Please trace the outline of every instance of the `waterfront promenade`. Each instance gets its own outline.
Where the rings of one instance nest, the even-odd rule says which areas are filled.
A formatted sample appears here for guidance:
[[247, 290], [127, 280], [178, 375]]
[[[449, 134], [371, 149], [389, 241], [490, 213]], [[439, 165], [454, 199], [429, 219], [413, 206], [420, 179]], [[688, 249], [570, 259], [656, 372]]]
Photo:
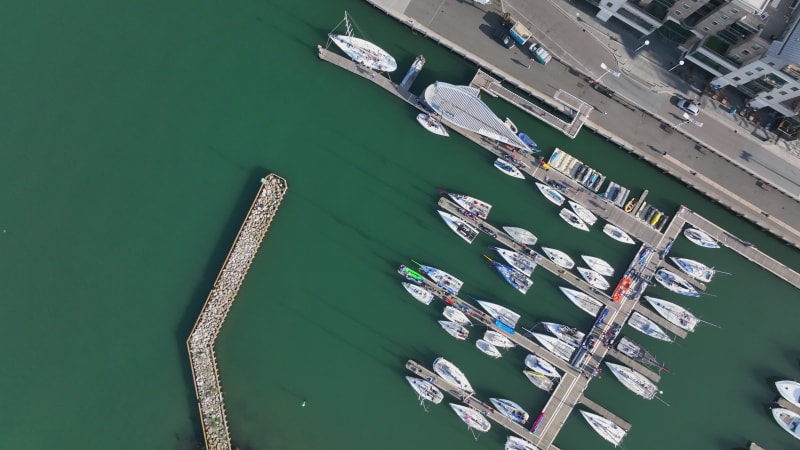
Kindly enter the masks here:
[[261, 180], [261, 185], [218, 275], [187, 341], [187, 345], [202, 427], [206, 445], [206, 449], [227, 450], [232, 448], [225, 410], [222, 391], [214, 351], [214, 343], [219, 332], [266, 233], [288, 188], [285, 180], [274, 174], [270, 174]]
[[[428, 5], [420, 1], [367, 0], [371, 4], [392, 17], [543, 103], [557, 109], [563, 108], [563, 104], [555, 99], [556, 92], [563, 90], [594, 108], [584, 125], [624, 149], [647, 161], [795, 247], [800, 246], [800, 231], [795, 224], [800, 223], [800, 208], [795, 194], [785, 189], [775, 180], [758, 176], [735, 158], [715, 147], [715, 141], [700, 142], [675, 130], [674, 125], [680, 121], [679, 110], [654, 112], [642, 109], [613, 95], [609, 96], [591, 86], [588, 80], [604, 74], [592, 64], [576, 68], [566, 62], [553, 61], [545, 67], [533, 62], [518, 48], [506, 52], [491, 36], [491, 31], [497, 24], [502, 13], [498, 5], [477, 6], [467, 3]], [[589, 50], [594, 43], [580, 39], [582, 29], [571, 24], [553, 32], [563, 40], [576, 39]], [[718, 137], [723, 149], [734, 148], [739, 137], [731, 134]], [[605, 53], [598, 51], [583, 61], [591, 61], [609, 52], [603, 47]], [[549, 3], [545, 1], [542, 7], [549, 8]]]

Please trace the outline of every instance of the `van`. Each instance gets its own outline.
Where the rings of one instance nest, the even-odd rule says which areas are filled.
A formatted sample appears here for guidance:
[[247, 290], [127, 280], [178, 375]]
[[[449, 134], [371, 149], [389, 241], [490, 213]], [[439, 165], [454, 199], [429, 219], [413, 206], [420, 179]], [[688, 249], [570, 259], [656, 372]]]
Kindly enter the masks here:
[[534, 43], [529, 48], [533, 58], [538, 62], [542, 64], [546, 64], [553, 58], [546, 49], [538, 43]]

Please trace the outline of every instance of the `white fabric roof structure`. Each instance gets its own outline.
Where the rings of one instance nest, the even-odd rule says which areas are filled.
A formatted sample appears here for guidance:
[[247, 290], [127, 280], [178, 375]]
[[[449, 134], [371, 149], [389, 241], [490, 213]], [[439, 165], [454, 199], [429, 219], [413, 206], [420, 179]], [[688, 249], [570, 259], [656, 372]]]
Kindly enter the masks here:
[[518, 138], [516, 134], [509, 129], [500, 118], [495, 115], [489, 107], [478, 98], [479, 89], [463, 86], [458, 86], [441, 82], [435, 82], [426, 88], [423, 95], [425, 101], [441, 118], [454, 126], [468, 130], [498, 141], [523, 149], [528, 149], [527, 145]]

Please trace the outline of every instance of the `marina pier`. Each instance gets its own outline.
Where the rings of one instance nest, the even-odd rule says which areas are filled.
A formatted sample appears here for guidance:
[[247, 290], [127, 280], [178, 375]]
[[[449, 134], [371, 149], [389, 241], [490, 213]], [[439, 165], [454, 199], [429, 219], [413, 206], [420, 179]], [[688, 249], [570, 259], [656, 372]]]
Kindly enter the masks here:
[[285, 180], [274, 174], [270, 174], [261, 180], [261, 185], [218, 275], [196, 322], [187, 340], [187, 346], [206, 448], [210, 450], [228, 450], [232, 448], [223, 399], [222, 389], [215, 357], [214, 344], [218, 334], [266, 233], [288, 188]]

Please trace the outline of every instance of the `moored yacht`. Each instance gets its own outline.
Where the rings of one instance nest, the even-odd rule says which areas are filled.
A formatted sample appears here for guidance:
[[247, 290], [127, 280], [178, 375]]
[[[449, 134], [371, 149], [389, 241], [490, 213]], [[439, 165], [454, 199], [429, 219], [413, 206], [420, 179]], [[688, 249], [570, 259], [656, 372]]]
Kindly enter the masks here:
[[626, 244], [635, 244], [634, 239], [628, 234], [621, 229], [609, 223], [604, 226], [603, 231], [604, 233], [613, 239]]
[[526, 294], [529, 289], [534, 283], [522, 273], [509, 266], [493, 261], [491, 264], [509, 284], [521, 293]]
[[420, 267], [420, 271], [426, 275], [439, 286], [456, 296], [463, 285], [463, 281], [462, 281], [448, 273], [434, 267], [420, 264], [415, 261], [416, 264]]
[[585, 255], [581, 255], [581, 257], [591, 269], [595, 271], [601, 275], [609, 277], [614, 275], [614, 270], [612, 266], [607, 262], [601, 258]]
[[438, 322], [443, 329], [450, 335], [458, 340], [464, 340], [469, 336], [469, 331], [462, 325], [455, 322], [444, 320], [439, 320]]
[[548, 331], [559, 339], [575, 347], [579, 347], [584, 340], [585, 334], [577, 329], [561, 324], [550, 322], [540, 322]]
[[578, 270], [582, 278], [589, 284], [593, 287], [600, 290], [605, 290], [611, 287], [606, 279], [596, 271], [578, 266]]
[[433, 301], [434, 295], [429, 290], [422, 286], [407, 282], [401, 282], [406, 291], [423, 304], [428, 305]]
[[493, 330], [486, 330], [483, 339], [496, 347], [501, 348], [512, 348], [516, 345], [507, 337], [500, 333]]
[[795, 381], [787, 380], [783, 380], [775, 383], [775, 385], [780, 395], [798, 408], [800, 408], [800, 383]]
[[482, 339], [478, 339], [476, 342], [476, 346], [479, 350], [485, 354], [494, 358], [498, 358], [502, 357], [502, 353], [495, 346], [488, 342]]
[[537, 265], [535, 261], [527, 255], [507, 249], [496, 247], [489, 247], [490, 249], [494, 249], [503, 259], [515, 269], [530, 277]]
[[508, 436], [503, 450], [538, 450], [536, 446], [525, 440], [516, 436]]
[[447, 212], [438, 209], [439, 214], [448, 227], [460, 237], [467, 242], [471, 244], [480, 232], [469, 224], [460, 218]]
[[700, 320], [684, 308], [674, 303], [648, 296], [644, 296], [645, 300], [664, 318], [675, 325], [687, 331], [693, 332]]
[[529, 231], [522, 228], [516, 227], [506, 226], [502, 228], [514, 241], [520, 244], [529, 245], [535, 245], [538, 239], [534, 234]]
[[571, 357], [575, 350], [574, 347], [554, 337], [539, 333], [532, 333], [533, 335], [540, 344], [554, 355], [563, 360], [569, 362]]
[[450, 403], [450, 406], [463, 422], [471, 429], [482, 432], [488, 432], [491, 427], [491, 423], [478, 411], [472, 408], [452, 403]]
[[575, 261], [564, 252], [553, 248], [546, 247], [542, 247], [542, 250], [546, 256], [558, 266], [568, 270], [572, 269], [575, 265]]
[[329, 33], [330, 40], [355, 62], [360, 65], [368, 68], [382, 72], [391, 72], [397, 69], [397, 65], [395, 59], [387, 52], [373, 43], [354, 36], [352, 27], [348, 15], [345, 11], [345, 16], [342, 22], [345, 24], [345, 34], [339, 34]]
[[477, 303], [491, 316], [496, 320], [498, 320], [507, 326], [513, 329], [516, 325], [520, 317], [520, 315], [509, 309], [500, 305], [486, 301], [476, 299]]
[[659, 393], [657, 386], [651, 381], [643, 375], [630, 368], [623, 365], [611, 363], [606, 361], [606, 364], [614, 376], [627, 388], [636, 394], [648, 400], [653, 399], [657, 393]]
[[525, 178], [523, 173], [516, 167], [507, 161], [501, 158], [497, 158], [494, 163], [494, 167], [506, 174], [515, 178], [521, 179]]
[[691, 277], [706, 283], [710, 282], [716, 271], [712, 268], [698, 261], [686, 258], [669, 257], [675, 263], [678, 268]]
[[603, 306], [603, 304], [598, 300], [580, 291], [564, 287], [558, 287], [566, 297], [582, 310], [594, 317], [598, 315]]
[[471, 320], [467, 316], [464, 312], [452, 306], [447, 305], [443, 312], [444, 317], [453, 322], [466, 326], [471, 326], [472, 324]]
[[633, 328], [649, 336], [667, 342], [672, 342], [673, 340], [662, 328], [650, 319], [639, 313], [634, 311], [628, 319], [627, 324]]
[[775, 420], [784, 430], [797, 439], [800, 439], [800, 415], [794, 412], [784, 408], [772, 408], [771, 412]]
[[452, 385], [470, 394], [475, 393], [471, 385], [463, 373], [452, 363], [442, 357], [439, 357], [434, 361], [433, 370], [437, 375]]
[[574, 201], [568, 199], [568, 203], [574, 213], [589, 226], [594, 225], [598, 219], [590, 210]]
[[523, 370], [523, 373], [526, 377], [534, 386], [547, 392], [549, 392], [553, 389], [554, 385], [553, 379], [547, 376], [537, 372], [530, 370]]
[[685, 279], [678, 275], [664, 268], [659, 268], [656, 272], [654, 277], [657, 282], [671, 291], [679, 294], [694, 297], [699, 297], [700, 293]]
[[424, 113], [419, 113], [416, 117], [417, 122], [424, 128], [428, 131], [434, 134], [445, 137], [449, 137], [449, 134], [444, 126], [437, 120], [432, 117], [428, 114]]
[[420, 378], [409, 376], [405, 376], [408, 382], [421, 399], [427, 400], [435, 404], [439, 404], [443, 400], [444, 396], [439, 388], [427, 381]]
[[559, 216], [568, 224], [573, 227], [582, 231], [589, 231], [588, 225], [576, 214], [571, 210], [566, 208], [562, 208], [559, 213]]
[[623, 429], [613, 422], [601, 416], [581, 409], [580, 412], [584, 418], [595, 431], [602, 437], [613, 444], [615, 447], [620, 444], [626, 433]]
[[473, 197], [462, 194], [453, 193], [441, 190], [440, 192], [450, 197], [457, 205], [481, 219], [485, 220], [490, 212], [492, 205]]
[[523, 425], [529, 420], [529, 414], [519, 405], [511, 400], [499, 398], [490, 398], [490, 401], [499, 412], [513, 421]]
[[665, 367], [661, 365], [653, 355], [642, 346], [636, 342], [624, 336], [622, 336], [616, 346], [617, 350], [634, 360], [645, 365], [656, 368], [665, 369]]
[[710, 235], [699, 229], [691, 227], [685, 229], [683, 233], [686, 238], [693, 243], [699, 246], [706, 248], [719, 248], [720, 246], [718, 242], [712, 237]]
[[524, 362], [527, 367], [533, 371], [548, 377], [555, 378], [560, 378], [561, 376], [554, 366], [545, 360], [533, 354], [528, 354], [525, 359]]
[[543, 195], [544, 195], [546, 199], [558, 206], [562, 206], [566, 199], [559, 191], [552, 187], [542, 183], [536, 181], [535, 185]]

